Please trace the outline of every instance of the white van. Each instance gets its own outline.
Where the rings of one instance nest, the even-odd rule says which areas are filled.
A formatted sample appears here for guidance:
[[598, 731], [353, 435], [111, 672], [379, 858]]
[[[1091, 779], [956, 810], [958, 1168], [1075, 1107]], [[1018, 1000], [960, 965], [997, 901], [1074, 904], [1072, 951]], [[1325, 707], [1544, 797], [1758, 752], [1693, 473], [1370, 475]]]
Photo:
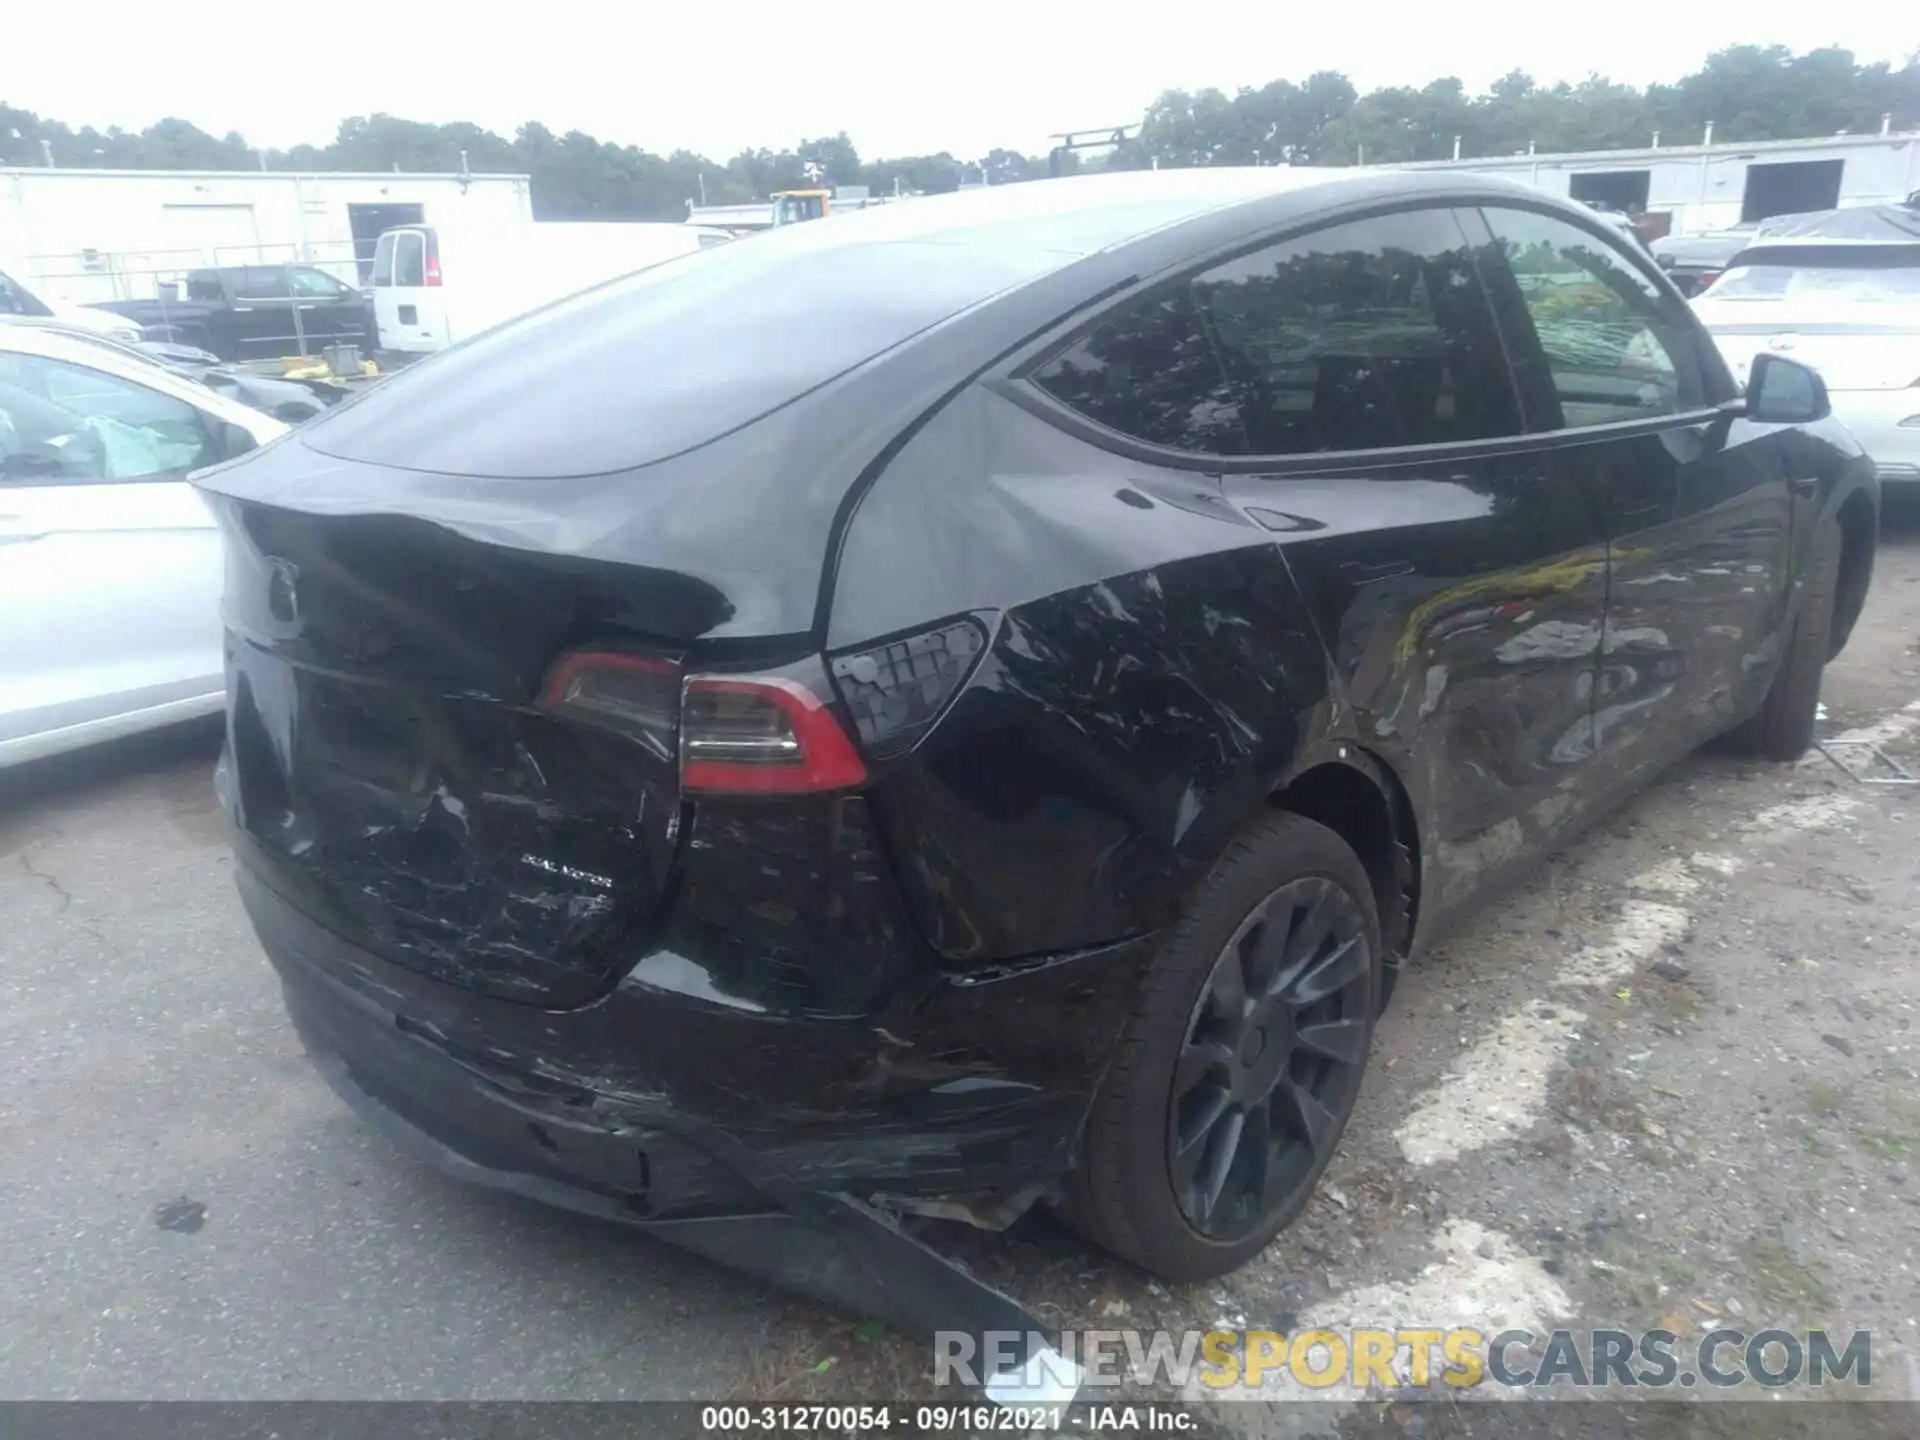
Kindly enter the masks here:
[[0, 257], [0, 321], [15, 315], [32, 319], [53, 320], [63, 326], [127, 343], [137, 342], [141, 337], [140, 327], [126, 318], [108, 311], [73, 304], [50, 298], [30, 276], [23, 265], [11, 257]]
[[556, 300], [621, 276], [730, 239], [725, 232], [681, 223], [533, 221], [501, 231], [461, 234], [450, 241], [432, 226], [404, 226], [384, 231], [377, 240], [372, 279], [378, 347], [385, 352], [430, 353]]

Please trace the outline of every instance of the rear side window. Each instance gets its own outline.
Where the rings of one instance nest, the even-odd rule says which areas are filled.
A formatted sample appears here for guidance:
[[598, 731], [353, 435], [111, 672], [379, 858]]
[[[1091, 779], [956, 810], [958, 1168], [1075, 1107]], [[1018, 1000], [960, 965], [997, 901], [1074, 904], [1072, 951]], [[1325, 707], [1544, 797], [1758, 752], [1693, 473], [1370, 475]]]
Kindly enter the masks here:
[[1293, 455], [1465, 441], [1518, 433], [1521, 426], [1513, 388], [1468, 240], [1450, 209], [1398, 213], [1332, 227], [1230, 261], [1125, 311], [1048, 361], [1033, 377], [1040, 388], [1104, 425], [1151, 442], [1207, 453]]
[[220, 280], [216, 272], [210, 271], [195, 271], [188, 274], [186, 282], [186, 292], [189, 300], [219, 303], [223, 297]]
[[1204, 453], [1243, 454], [1248, 449], [1241, 413], [1241, 392], [1229, 382], [1216, 349], [1200, 322], [1191, 285], [1182, 283], [1178, 288], [1133, 305], [1069, 346], [1035, 373], [1033, 381], [1061, 402], [1109, 428], [1154, 444]]
[[379, 237], [373, 262], [372, 283], [375, 287], [387, 287], [393, 285], [395, 244], [397, 237], [389, 233]]
[[1701, 406], [1703, 389], [1694, 333], [1684, 313], [1610, 241], [1566, 221], [1538, 212], [1492, 208], [1483, 211], [1520, 295], [1538, 341], [1538, 355], [1529, 355], [1524, 344], [1516, 348], [1516, 365], [1529, 368], [1542, 362], [1561, 413], [1558, 428], [1572, 428], [1678, 414]]

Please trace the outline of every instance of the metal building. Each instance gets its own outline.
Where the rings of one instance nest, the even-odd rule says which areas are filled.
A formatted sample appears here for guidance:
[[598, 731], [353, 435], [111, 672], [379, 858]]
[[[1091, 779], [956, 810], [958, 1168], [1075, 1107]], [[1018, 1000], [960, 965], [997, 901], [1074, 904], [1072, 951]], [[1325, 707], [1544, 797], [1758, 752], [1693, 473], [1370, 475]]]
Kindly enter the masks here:
[[375, 239], [382, 229], [409, 223], [515, 224], [532, 221], [529, 177], [523, 175], [160, 171], [0, 168], [0, 253], [23, 266], [54, 298], [79, 303], [151, 296], [156, 285], [203, 266], [294, 262], [316, 264], [350, 284], [368, 277]]
[[1872, 204], [1896, 203], [1920, 189], [1920, 131], [1732, 144], [1656, 145], [1643, 149], [1475, 158], [1409, 164], [1408, 169], [1457, 169], [1510, 176], [1558, 196], [1665, 219], [1672, 234], [1694, 234], [1786, 214]]

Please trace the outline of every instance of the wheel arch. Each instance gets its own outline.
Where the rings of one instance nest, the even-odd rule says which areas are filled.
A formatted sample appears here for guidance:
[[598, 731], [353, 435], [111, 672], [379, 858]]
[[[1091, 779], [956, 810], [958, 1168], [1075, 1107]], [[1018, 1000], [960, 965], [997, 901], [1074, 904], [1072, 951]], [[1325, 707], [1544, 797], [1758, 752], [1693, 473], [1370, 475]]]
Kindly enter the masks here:
[[1838, 584], [1835, 596], [1828, 659], [1835, 657], [1843, 650], [1862, 611], [1870, 583], [1877, 543], [1878, 507], [1872, 494], [1865, 488], [1857, 488], [1847, 495], [1836, 511], [1842, 546]]
[[1328, 741], [1309, 751], [1269, 796], [1269, 805], [1312, 820], [1334, 831], [1356, 852], [1372, 883], [1387, 952], [1383, 1002], [1390, 996], [1402, 964], [1410, 954], [1419, 914], [1422, 854], [1417, 820], [1409, 792], [1387, 761], [1353, 742]]

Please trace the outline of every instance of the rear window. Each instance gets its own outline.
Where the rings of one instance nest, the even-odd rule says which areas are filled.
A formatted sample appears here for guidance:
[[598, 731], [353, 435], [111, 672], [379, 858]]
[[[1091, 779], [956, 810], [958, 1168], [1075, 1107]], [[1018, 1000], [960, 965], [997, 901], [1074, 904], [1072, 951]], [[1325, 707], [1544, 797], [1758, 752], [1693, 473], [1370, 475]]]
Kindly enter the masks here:
[[1817, 299], [1860, 304], [1920, 301], [1920, 244], [1786, 245], [1756, 247], [1737, 254], [1709, 293], [1713, 300], [1766, 299]]
[[422, 287], [425, 283], [425, 247], [423, 233], [415, 231], [403, 231], [394, 236], [393, 284], [397, 287]]
[[1037, 247], [903, 243], [821, 244], [803, 236], [835, 222], [794, 226], [795, 242], [775, 233], [690, 253], [517, 319], [396, 375], [357, 402], [311, 423], [302, 433], [311, 448], [342, 458], [431, 472], [498, 478], [546, 478], [614, 472], [665, 459], [734, 431], [982, 299], [1062, 264], [1060, 255]]
[[390, 287], [393, 282], [395, 236], [389, 233], [381, 235], [377, 242], [373, 265], [372, 284], [377, 287]]

